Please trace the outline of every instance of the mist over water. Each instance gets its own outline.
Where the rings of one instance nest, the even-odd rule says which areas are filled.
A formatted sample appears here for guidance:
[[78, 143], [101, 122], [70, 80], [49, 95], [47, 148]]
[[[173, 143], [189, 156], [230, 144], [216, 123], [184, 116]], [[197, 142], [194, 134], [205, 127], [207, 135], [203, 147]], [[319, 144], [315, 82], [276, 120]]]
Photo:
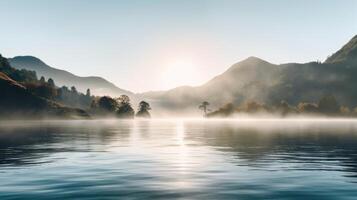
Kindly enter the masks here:
[[295, 118], [281, 119], [266, 118], [214, 119], [203, 120], [198, 118], [184, 119], [130, 120], [20, 121], [0, 121], [0, 180], [7, 180], [0, 182], [0, 199], [43, 199], [47, 198], [68, 199], [78, 198], [93, 199], [117, 199], [121, 197], [136, 199], [158, 198], [209, 199], [252, 199], [256, 198], [273, 199], [297, 199], [301, 198], [314, 199], [353, 199], [357, 194], [357, 120], [349, 119], [299, 119]]

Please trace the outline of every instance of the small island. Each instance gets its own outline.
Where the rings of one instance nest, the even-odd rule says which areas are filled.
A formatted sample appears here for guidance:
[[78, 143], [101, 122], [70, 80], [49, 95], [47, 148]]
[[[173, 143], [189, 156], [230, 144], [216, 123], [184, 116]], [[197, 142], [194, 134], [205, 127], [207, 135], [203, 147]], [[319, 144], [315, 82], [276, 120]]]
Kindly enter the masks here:
[[270, 105], [265, 104], [254, 101], [248, 101], [236, 106], [232, 103], [228, 103], [224, 105], [216, 110], [209, 112], [207, 112], [211, 110], [207, 107], [210, 105], [209, 102], [205, 101], [200, 105], [199, 104], [199, 109], [203, 110], [203, 117], [212, 118], [223, 118], [232, 117], [240, 115], [264, 116], [275, 117], [303, 116], [326, 117], [357, 117], [357, 108], [352, 109], [347, 106], [339, 104], [334, 95], [326, 95], [321, 97], [318, 102], [301, 102], [295, 106], [290, 104], [283, 100], [278, 103]]

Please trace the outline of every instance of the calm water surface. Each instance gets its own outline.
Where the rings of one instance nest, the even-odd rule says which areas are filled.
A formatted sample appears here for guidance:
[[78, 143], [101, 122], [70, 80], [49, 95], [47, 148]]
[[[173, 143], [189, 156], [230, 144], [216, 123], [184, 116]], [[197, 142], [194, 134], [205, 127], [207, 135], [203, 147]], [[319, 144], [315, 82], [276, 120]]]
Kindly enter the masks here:
[[157, 120], [145, 121], [94, 120], [90, 121], [0, 121], [0, 199], [121, 199], [125, 198], [134, 199], [257, 199], [357, 199], [357, 121], [351, 120]]

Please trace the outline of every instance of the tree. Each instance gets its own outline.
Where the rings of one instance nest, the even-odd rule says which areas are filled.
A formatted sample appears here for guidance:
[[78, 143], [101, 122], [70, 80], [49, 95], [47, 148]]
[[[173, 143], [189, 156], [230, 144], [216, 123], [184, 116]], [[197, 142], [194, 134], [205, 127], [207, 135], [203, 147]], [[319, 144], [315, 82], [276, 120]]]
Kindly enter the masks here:
[[119, 103], [124, 105], [125, 104], [130, 104], [130, 100], [129, 96], [126, 95], [122, 95], [118, 98], [117, 99]]
[[30, 71], [23, 69], [19, 70], [12, 67], [10, 65], [7, 59], [3, 57], [0, 54], [0, 71], [12, 79], [18, 82], [23, 83], [34, 83], [38, 82], [38, 79], [35, 71]]
[[117, 116], [120, 118], [134, 118], [135, 113], [133, 108], [131, 107], [130, 100], [129, 96], [125, 95], [121, 95], [117, 100], [119, 105], [117, 112]]
[[230, 116], [235, 113], [236, 110], [234, 104], [230, 103], [228, 103], [226, 104], [222, 107], [215, 111], [211, 112], [206, 115], [206, 117], [226, 117]]
[[269, 109], [265, 104], [259, 103], [255, 101], [249, 101], [247, 102], [243, 105], [242, 111], [249, 113], [268, 112]]
[[69, 90], [67, 86], [62, 86], [61, 89], [67, 92], [69, 92]]
[[296, 108], [292, 106], [289, 105], [286, 101], [282, 100], [277, 106], [276, 104], [276, 110], [281, 114], [283, 115], [281, 116], [285, 116], [289, 114], [296, 114], [298, 112]]
[[318, 113], [319, 109], [318, 110], [318, 105], [314, 103], [310, 103], [302, 102], [298, 104], [297, 108], [300, 113]]
[[111, 112], [115, 112], [118, 106], [118, 105], [117, 101], [112, 98], [107, 96], [104, 96], [100, 98], [98, 102], [98, 106], [102, 111]]
[[94, 99], [91, 101], [90, 108], [90, 109], [95, 110], [98, 108], [98, 99]]
[[208, 106], [210, 105], [209, 102], [205, 101], [200, 104], [202, 105], [199, 105], [199, 109], [202, 110], [203, 110], [204, 114], [204, 116], [207, 116]]
[[74, 87], [76, 86], [72, 86], [71, 88], [71, 92], [76, 93], [78, 93], [76, 88]]
[[40, 82], [43, 84], [46, 82], [44, 77], [42, 76], [41, 75]]
[[132, 108], [130, 104], [123, 104], [121, 105], [120, 105], [117, 111], [117, 117], [122, 118], [134, 118], [134, 113], [135, 115], [134, 109]]
[[86, 96], [89, 97], [91, 96], [91, 93], [89, 87], [86, 92]]
[[48, 83], [51, 87], [55, 87], [55, 84], [53, 79], [51, 78], [49, 78], [47, 82], [48, 82]]
[[27, 83], [23, 85], [25, 85], [27, 89], [27, 90], [34, 94], [38, 96], [43, 97], [47, 99], [55, 99], [55, 98], [58, 94], [57, 95], [57, 90], [53, 87], [49, 86], [51, 85], [45, 84]]
[[150, 109], [151, 111], [151, 108], [149, 104], [150, 103], [148, 103], [145, 101], [141, 101], [139, 104], [139, 109], [136, 115], [137, 117], [150, 118], [151, 116], [149, 112]]

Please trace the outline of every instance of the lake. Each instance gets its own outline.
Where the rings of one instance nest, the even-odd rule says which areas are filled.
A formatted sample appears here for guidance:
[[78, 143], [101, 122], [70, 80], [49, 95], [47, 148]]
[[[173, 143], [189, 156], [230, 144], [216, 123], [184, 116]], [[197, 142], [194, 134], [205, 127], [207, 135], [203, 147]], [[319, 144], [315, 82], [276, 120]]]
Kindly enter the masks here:
[[357, 199], [357, 120], [339, 119], [332, 120], [322, 119], [241, 119], [219, 120], [179, 119], [153, 120], [101, 120], [51, 121], [0, 121], [0, 199], [124, 199], [203, 199]]

